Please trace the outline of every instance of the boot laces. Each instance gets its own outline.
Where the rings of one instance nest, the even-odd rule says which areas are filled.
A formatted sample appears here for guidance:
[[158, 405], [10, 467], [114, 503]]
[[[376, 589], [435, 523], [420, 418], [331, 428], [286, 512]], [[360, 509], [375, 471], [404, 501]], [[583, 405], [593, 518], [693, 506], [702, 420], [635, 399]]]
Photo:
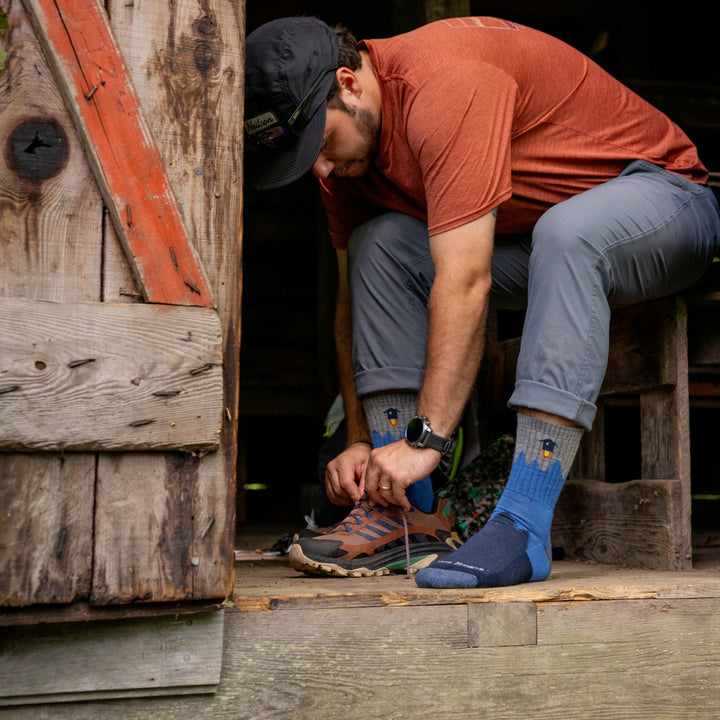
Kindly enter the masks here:
[[[372, 518], [374, 513], [382, 514], [386, 512], [385, 508], [380, 505], [372, 507], [364, 497], [356, 504], [346, 518], [337, 524], [337, 529], [347, 533], [351, 533], [365, 524], [365, 520]], [[409, 579], [412, 577], [411, 570], [408, 523], [406, 511], [402, 508], [398, 508], [403, 524], [406, 562], [406, 574], [405, 579]]]

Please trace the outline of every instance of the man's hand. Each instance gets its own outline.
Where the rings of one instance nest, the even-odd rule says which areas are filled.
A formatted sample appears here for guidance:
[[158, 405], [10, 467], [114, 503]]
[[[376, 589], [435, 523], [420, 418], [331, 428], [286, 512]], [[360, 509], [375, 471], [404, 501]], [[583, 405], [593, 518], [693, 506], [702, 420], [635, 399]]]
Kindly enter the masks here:
[[372, 448], [369, 443], [357, 442], [350, 445], [340, 454], [328, 463], [325, 475], [325, 483], [328, 496], [332, 503], [338, 505], [353, 505], [358, 502], [365, 489], [364, 476]]
[[413, 483], [429, 475], [439, 464], [442, 455], [437, 451], [427, 448], [420, 449], [411, 447], [406, 441], [402, 440], [373, 450], [365, 474], [365, 489], [371, 502], [386, 506], [392, 504], [400, 506], [407, 510], [411, 510], [411, 505], [406, 496], [406, 490]]

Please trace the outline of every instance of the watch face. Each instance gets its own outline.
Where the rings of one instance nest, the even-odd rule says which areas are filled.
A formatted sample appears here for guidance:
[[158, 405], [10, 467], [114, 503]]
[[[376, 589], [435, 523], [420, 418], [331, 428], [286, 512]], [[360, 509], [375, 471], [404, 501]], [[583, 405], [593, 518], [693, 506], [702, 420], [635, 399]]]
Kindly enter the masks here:
[[406, 427], [406, 437], [409, 443], [416, 443], [422, 436], [424, 428], [423, 418], [416, 416], [409, 421]]

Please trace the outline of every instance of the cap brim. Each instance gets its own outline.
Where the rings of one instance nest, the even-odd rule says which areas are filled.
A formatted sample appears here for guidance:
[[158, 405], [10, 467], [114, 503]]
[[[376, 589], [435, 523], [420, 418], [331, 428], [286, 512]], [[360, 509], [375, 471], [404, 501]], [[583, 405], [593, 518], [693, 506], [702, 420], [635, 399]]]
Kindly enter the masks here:
[[249, 161], [246, 166], [249, 182], [256, 190], [268, 190], [278, 188], [297, 180], [310, 170], [318, 157], [321, 148], [325, 130], [326, 108], [324, 102], [302, 131], [295, 144], [284, 150], [275, 150], [270, 148], [248, 151]]

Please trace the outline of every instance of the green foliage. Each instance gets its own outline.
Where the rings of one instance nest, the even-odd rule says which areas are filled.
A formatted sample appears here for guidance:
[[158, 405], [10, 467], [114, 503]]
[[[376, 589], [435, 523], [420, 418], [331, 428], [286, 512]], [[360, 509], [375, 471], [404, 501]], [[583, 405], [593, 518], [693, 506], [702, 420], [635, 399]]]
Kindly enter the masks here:
[[[8, 28], [8, 24], [5, 12], [0, 7], [0, 38], [4, 35]], [[6, 52], [0, 50], [0, 70], [4, 70], [5, 64]]]
[[461, 539], [466, 541], [483, 527], [494, 510], [506, 484], [513, 461], [515, 441], [510, 435], [504, 435], [483, 449], [479, 456], [458, 472], [437, 494], [441, 497], [447, 497], [454, 511], [456, 529]]

